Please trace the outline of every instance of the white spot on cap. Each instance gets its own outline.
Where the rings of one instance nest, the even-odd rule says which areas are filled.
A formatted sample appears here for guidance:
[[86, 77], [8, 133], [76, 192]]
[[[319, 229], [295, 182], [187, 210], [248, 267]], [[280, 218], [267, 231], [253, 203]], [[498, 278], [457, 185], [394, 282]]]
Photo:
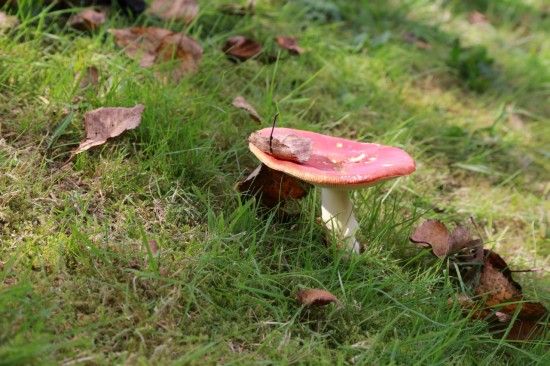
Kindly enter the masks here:
[[355, 157], [350, 158], [349, 161], [349, 162], [354, 163], [360, 162], [362, 160], [367, 156], [363, 153], [361, 153], [361, 154]]
[[340, 142], [336, 144], [337, 149], [338, 148], [342, 148], [343, 147], [343, 143], [340, 143]]
[[373, 157], [368, 158], [369, 161], [375, 161], [377, 158], [373, 156]]
[[394, 165], [395, 164], [388, 163], [382, 164], [383, 167], [390, 167]]

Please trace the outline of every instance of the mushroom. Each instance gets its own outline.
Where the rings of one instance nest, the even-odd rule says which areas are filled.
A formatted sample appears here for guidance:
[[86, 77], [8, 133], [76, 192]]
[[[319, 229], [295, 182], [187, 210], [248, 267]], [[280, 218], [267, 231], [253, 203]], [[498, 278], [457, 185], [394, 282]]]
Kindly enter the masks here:
[[377, 184], [383, 181], [411, 174], [415, 169], [415, 163], [411, 156], [399, 148], [372, 143], [364, 143], [307, 131], [285, 128], [266, 128], [253, 133], [270, 140], [271, 133], [274, 139], [284, 140], [286, 136], [291, 135], [311, 141], [311, 155], [305, 162], [289, 161], [262, 149], [250, 142], [248, 147], [259, 160], [270, 168], [287, 174], [317, 186], [321, 187], [321, 202], [322, 220], [330, 231], [334, 233], [347, 250], [359, 253], [361, 246], [354, 236], [359, 227], [353, 212], [353, 204], [349, 197], [349, 191]]

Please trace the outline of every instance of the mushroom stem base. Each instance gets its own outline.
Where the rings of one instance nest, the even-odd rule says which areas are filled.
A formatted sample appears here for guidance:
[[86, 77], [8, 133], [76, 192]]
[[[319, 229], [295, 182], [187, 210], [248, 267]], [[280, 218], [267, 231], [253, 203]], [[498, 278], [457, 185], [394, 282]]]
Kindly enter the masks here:
[[331, 188], [321, 188], [322, 208], [322, 219], [328, 229], [335, 233], [338, 240], [341, 240], [343, 245], [346, 249], [355, 253], [359, 253], [360, 249], [360, 245], [355, 238], [355, 234], [359, 227], [358, 223], [353, 212], [353, 205], [346, 190]]

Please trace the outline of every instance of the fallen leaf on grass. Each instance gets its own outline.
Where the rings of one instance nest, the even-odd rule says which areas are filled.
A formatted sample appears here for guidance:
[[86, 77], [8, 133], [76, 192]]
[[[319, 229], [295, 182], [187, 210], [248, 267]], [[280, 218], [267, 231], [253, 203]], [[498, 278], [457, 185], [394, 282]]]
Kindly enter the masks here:
[[84, 117], [84, 121], [86, 133], [86, 139], [80, 143], [79, 147], [74, 151], [73, 155], [77, 154], [104, 143], [110, 138], [115, 137], [127, 130], [134, 129], [139, 126], [144, 106], [139, 104], [132, 108], [124, 108], [120, 107], [110, 108], [100, 108], [86, 113]]
[[405, 42], [415, 45], [417, 48], [422, 49], [431, 49], [432, 47], [424, 37], [419, 36], [412, 32], [407, 32], [403, 34], [403, 38]]
[[278, 204], [293, 199], [302, 199], [306, 194], [311, 186], [295, 178], [281, 172], [272, 169], [261, 163], [246, 179], [237, 183], [236, 188], [241, 193], [258, 197], [263, 205], [270, 208], [274, 207]]
[[300, 55], [305, 51], [299, 46], [295, 37], [283, 36], [277, 36], [275, 39], [278, 45], [282, 48], [287, 50], [291, 53], [296, 55]]
[[450, 233], [444, 224], [436, 220], [427, 220], [418, 227], [416, 229], [409, 239], [418, 246], [423, 247], [431, 247], [433, 254], [440, 258], [443, 258], [449, 255], [457, 253], [463, 249], [475, 247], [481, 245], [481, 240], [472, 238], [470, 233], [464, 226], [458, 226]]
[[77, 74], [77, 80], [79, 80], [79, 86], [82, 90], [90, 86], [97, 86], [99, 83], [99, 72], [98, 68], [94, 66], [91, 66], [86, 68], [84, 72], [80, 73]]
[[168, 62], [172, 60], [176, 61], [177, 65], [172, 69], [171, 76], [176, 81], [181, 79], [184, 75], [195, 72], [198, 68], [199, 63], [202, 57], [203, 51], [202, 47], [194, 40], [192, 38], [180, 33], [174, 33], [163, 38], [157, 51], [156, 62]]
[[125, 53], [131, 58], [139, 61], [141, 67], [150, 67], [156, 63], [174, 60], [179, 64], [173, 69], [172, 74], [173, 79], [178, 80], [184, 75], [197, 69], [202, 57], [203, 50], [201, 46], [192, 38], [180, 33], [175, 33], [167, 29], [152, 27], [135, 27], [124, 29], [111, 29], [110, 32], [114, 36], [116, 44], [124, 49]]
[[162, 19], [167, 20], [182, 20], [186, 23], [190, 23], [197, 15], [199, 11], [199, 6], [195, 0], [153, 0], [150, 6], [150, 12]]
[[468, 22], [471, 24], [488, 24], [489, 22], [486, 16], [482, 13], [478, 11], [473, 11], [468, 14]]
[[11, 16], [1, 11], [0, 12], [0, 32], [13, 28], [19, 24], [18, 18], [15, 16]]
[[253, 145], [263, 152], [279, 159], [301, 163], [308, 161], [311, 155], [312, 143], [310, 139], [297, 136], [293, 134], [289, 134], [284, 136], [272, 136], [272, 138], [263, 135], [257, 132], [253, 132], [249, 137], [248, 141]]
[[257, 42], [251, 39], [247, 38], [243, 36], [235, 36], [229, 38], [226, 42], [223, 48], [224, 53], [230, 57], [241, 61], [245, 61], [249, 59], [258, 55], [262, 50], [262, 46]]
[[257, 112], [254, 107], [247, 102], [245, 98], [241, 96], [238, 96], [233, 99], [232, 105], [237, 108], [241, 109], [247, 112], [250, 117], [257, 122], [261, 122], [261, 118]]
[[331, 303], [338, 302], [338, 300], [334, 295], [329, 292], [325, 290], [319, 289], [305, 289], [298, 291], [296, 296], [298, 301], [301, 305], [308, 306], [323, 306]]
[[87, 8], [76, 14], [71, 15], [67, 23], [70, 27], [84, 31], [93, 31], [99, 28], [106, 20], [106, 12], [103, 10], [97, 10], [93, 8]]

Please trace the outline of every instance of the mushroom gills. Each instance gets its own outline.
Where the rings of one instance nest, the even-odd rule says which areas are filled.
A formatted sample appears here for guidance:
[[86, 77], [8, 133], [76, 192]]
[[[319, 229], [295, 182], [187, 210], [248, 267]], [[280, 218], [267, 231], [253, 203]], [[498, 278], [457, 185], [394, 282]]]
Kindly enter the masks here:
[[342, 189], [325, 187], [321, 189], [321, 193], [322, 205], [321, 209], [322, 213], [322, 219], [328, 229], [334, 233], [338, 239], [343, 241], [344, 248], [358, 254], [360, 250], [360, 245], [355, 238], [355, 232], [359, 229], [359, 225], [353, 213], [353, 204], [349, 198], [347, 190]]

